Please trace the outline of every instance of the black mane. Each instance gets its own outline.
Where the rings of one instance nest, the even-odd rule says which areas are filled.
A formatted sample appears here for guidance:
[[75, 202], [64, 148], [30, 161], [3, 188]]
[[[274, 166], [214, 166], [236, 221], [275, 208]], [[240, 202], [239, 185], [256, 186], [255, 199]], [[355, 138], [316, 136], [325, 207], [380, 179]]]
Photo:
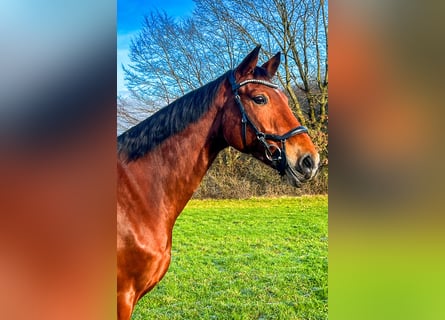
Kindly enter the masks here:
[[209, 83], [204, 86], [189, 93], [163, 108], [151, 116], [123, 133], [117, 137], [118, 149], [118, 153], [122, 154], [126, 156], [127, 161], [133, 161], [143, 156], [166, 139], [171, 136], [182, 131], [190, 124], [197, 121], [204, 114], [208, 111], [214, 100], [217, 92], [227, 75], [227, 73], [217, 79]]

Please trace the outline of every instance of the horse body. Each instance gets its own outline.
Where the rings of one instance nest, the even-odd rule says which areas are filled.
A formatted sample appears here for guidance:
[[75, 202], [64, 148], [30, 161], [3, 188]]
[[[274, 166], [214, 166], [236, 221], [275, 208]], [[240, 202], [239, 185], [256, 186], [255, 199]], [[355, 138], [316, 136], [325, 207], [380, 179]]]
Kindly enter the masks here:
[[[179, 99], [176, 107], [182, 114], [177, 122], [172, 115], [174, 111], [167, 109], [154, 116], [167, 121], [165, 129], [153, 119], [146, 123], [121, 135], [117, 140], [120, 146], [117, 168], [118, 173], [117, 204], [117, 247], [118, 273], [117, 282], [118, 320], [130, 319], [134, 307], [138, 300], [161, 280], [169, 267], [172, 242], [172, 233], [175, 221], [197, 188], [208, 169], [220, 151], [230, 145], [241, 151], [250, 153], [260, 160], [272, 166], [277, 161], [272, 156], [278, 148], [282, 154], [279, 144], [259, 142], [252, 129], [244, 133], [240, 124], [240, 112], [233, 96], [233, 83], [224, 75], [209, 85]], [[285, 95], [276, 89], [268, 88], [257, 81], [239, 88], [239, 95], [244, 97], [245, 109], [251, 115], [249, 121], [255, 121], [260, 130], [282, 134], [299, 124], [288, 107]], [[293, 135], [281, 141], [284, 150], [285, 140], [290, 139], [285, 152], [289, 163], [283, 172], [299, 183], [312, 177], [316, 171], [319, 159], [314, 147], [307, 134]], [[258, 56], [259, 46], [236, 68], [237, 81], [253, 78], [260, 68], [256, 67]], [[286, 108], [280, 109], [284, 114], [277, 120], [270, 119], [271, 111], [263, 108], [255, 111], [251, 97], [256, 97], [264, 95], [269, 102], [278, 101], [276, 105], [285, 104]], [[263, 83], [275, 73], [279, 60], [279, 54], [262, 66]], [[184, 124], [184, 114], [190, 110], [180, 110], [180, 103], [185, 103], [185, 108], [194, 108], [201, 104], [206, 104], [199, 114]], [[264, 151], [265, 146], [273, 146], [269, 153]], [[154, 139], [155, 143], [147, 144], [146, 139]], [[165, 137], [157, 138], [162, 133], [169, 130]], [[297, 171], [287, 168], [293, 166]], [[155, 132], [158, 125], [160, 131]]]
[[[170, 262], [170, 253], [172, 242], [172, 232], [175, 221], [196, 189], [218, 153], [225, 145], [223, 141], [217, 141], [217, 132], [212, 132], [208, 125], [214, 123], [210, 119], [216, 119], [217, 108], [213, 108], [197, 122], [190, 125], [185, 130], [161, 144], [156, 152], [151, 152], [138, 161], [128, 163], [118, 162], [118, 259], [121, 263], [118, 267], [118, 300], [119, 309], [122, 313], [118, 319], [125, 319], [129, 318], [136, 301], [159, 282], [166, 272]], [[188, 152], [185, 158], [186, 150], [197, 150], [192, 153]]]

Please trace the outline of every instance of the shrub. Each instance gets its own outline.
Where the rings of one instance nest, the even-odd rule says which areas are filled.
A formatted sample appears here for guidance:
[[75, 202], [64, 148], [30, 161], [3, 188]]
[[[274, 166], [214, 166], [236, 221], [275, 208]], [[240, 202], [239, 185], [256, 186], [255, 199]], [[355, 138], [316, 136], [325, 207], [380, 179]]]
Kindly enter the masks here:
[[327, 167], [323, 168], [315, 179], [299, 188], [294, 188], [288, 184], [285, 177], [280, 177], [276, 171], [249, 156], [240, 153], [232, 148], [229, 148], [220, 153], [207, 173], [202, 182], [194, 197], [200, 199], [207, 198], [224, 199], [231, 198], [240, 199], [261, 196], [296, 196], [306, 194], [327, 194], [328, 190], [328, 174]]

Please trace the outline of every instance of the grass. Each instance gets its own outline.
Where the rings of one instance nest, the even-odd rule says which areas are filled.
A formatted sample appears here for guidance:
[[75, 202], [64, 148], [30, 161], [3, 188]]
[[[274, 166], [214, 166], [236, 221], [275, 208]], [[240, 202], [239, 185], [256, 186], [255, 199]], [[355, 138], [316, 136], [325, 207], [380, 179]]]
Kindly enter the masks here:
[[327, 273], [328, 265], [327, 250], [328, 246], [327, 225], [327, 196], [310, 196], [294, 198], [263, 198], [244, 200], [192, 200], [178, 219], [174, 228], [172, 258], [169, 270], [163, 280], [137, 304], [132, 319], [316, 319], [327, 319]]

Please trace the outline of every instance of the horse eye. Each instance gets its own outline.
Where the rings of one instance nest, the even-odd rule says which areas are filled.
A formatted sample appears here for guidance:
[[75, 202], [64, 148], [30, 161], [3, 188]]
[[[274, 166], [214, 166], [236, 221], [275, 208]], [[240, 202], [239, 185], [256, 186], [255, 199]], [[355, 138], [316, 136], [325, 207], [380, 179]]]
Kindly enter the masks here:
[[263, 95], [258, 95], [260, 96], [256, 96], [252, 98], [253, 100], [256, 104], [263, 105], [267, 103], [267, 98]]

